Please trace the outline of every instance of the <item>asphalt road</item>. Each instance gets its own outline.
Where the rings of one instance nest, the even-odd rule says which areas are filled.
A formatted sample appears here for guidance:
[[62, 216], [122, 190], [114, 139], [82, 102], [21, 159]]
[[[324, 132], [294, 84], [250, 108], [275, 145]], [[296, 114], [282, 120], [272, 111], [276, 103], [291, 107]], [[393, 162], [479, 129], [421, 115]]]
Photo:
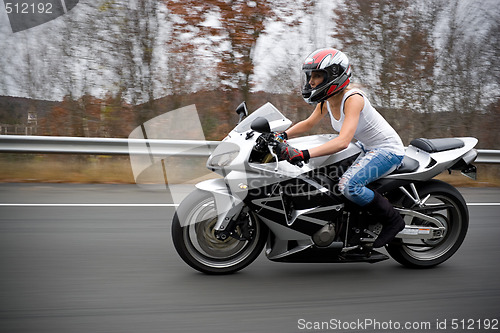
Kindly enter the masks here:
[[[460, 189], [468, 202], [471, 217], [469, 233], [461, 249], [448, 261], [435, 269], [413, 270], [404, 268], [392, 260], [371, 264], [287, 264], [270, 262], [263, 255], [243, 271], [229, 276], [206, 276], [191, 269], [175, 254], [170, 235], [170, 221], [174, 212], [174, 207], [161, 206], [169, 200], [164, 192], [153, 192], [130, 185], [80, 185], [0, 184], [0, 332], [292, 332], [457, 332], [464, 331], [491, 332], [500, 331], [500, 222], [500, 204], [500, 189]], [[410, 329], [390, 330], [395, 327], [409, 325]], [[484, 330], [488, 323], [497, 330]], [[128, 207], [119, 204], [135, 204]]]

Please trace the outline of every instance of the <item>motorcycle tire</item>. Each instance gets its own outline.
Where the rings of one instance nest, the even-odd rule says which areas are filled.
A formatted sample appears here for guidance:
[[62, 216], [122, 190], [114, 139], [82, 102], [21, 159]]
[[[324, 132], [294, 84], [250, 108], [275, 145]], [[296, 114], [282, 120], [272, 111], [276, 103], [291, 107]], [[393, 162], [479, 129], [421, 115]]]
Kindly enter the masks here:
[[[468, 229], [469, 217], [466, 202], [458, 190], [452, 186], [444, 182], [437, 180], [432, 180], [427, 182], [416, 185], [417, 191], [422, 199], [429, 197], [419, 211], [425, 214], [435, 217], [444, 225], [446, 229], [442, 238], [433, 239], [425, 241], [423, 240], [408, 242], [403, 239], [397, 239], [386, 246], [386, 248], [391, 257], [404, 266], [414, 268], [428, 268], [433, 267], [442, 263], [449, 259], [459, 248], [464, 240]], [[415, 204], [411, 199], [406, 197], [402, 202], [404, 207], [411, 208], [415, 208]], [[418, 225], [433, 226], [427, 222], [413, 218], [412, 224]], [[431, 210], [432, 205], [443, 205], [443, 209], [439, 211]], [[429, 207], [429, 211], [425, 212], [425, 207]]]
[[172, 229], [172, 236], [175, 249], [181, 258], [191, 267], [206, 274], [229, 274], [234, 273], [244, 268], [254, 261], [260, 254], [267, 240], [268, 232], [267, 226], [259, 221], [250, 211], [247, 216], [247, 224], [252, 230], [252, 237], [248, 240], [241, 240], [231, 237], [221, 240], [215, 236], [214, 227], [217, 221], [217, 217], [213, 195], [209, 191], [195, 190], [182, 201], [173, 218]]

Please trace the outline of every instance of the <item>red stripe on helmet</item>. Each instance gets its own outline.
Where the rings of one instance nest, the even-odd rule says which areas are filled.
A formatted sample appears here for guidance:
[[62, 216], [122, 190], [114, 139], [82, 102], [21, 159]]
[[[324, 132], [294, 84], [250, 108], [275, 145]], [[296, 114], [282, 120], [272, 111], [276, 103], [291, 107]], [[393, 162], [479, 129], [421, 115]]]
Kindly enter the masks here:
[[350, 83], [350, 79], [348, 78], [339, 88], [339, 90], [344, 88], [345, 87]]
[[327, 93], [327, 96], [333, 93], [337, 87], [337, 85], [332, 85], [329, 89]]
[[339, 88], [337, 85], [332, 85], [327, 92], [327, 96], [328, 96], [336, 92], [341, 90], [349, 84], [350, 80], [351, 79], [347, 79]]
[[312, 65], [317, 64], [316, 68], [318, 68], [321, 63], [328, 55], [332, 55], [332, 59], [338, 51], [337, 50], [329, 49], [319, 50], [316, 54], [311, 55], [311, 59], [312, 57], [314, 61], [306, 63]]

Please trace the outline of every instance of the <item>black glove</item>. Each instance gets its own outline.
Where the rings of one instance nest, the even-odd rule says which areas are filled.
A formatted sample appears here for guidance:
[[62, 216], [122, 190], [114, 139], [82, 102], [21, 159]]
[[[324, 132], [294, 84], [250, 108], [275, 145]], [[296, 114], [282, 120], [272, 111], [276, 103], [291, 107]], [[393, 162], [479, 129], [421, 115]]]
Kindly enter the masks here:
[[279, 143], [276, 148], [277, 157], [281, 160], [286, 160], [293, 165], [297, 165], [301, 166], [303, 162], [307, 163], [310, 159], [310, 155], [308, 150], [300, 150], [293, 147], [286, 143]]

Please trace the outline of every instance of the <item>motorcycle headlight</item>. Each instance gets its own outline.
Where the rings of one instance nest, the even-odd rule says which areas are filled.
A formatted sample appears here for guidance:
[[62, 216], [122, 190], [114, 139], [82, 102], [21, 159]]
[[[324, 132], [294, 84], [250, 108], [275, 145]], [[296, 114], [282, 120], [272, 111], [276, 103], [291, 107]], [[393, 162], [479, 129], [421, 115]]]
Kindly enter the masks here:
[[233, 160], [238, 156], [239, 152], [239, 146], [231, 143], [225, 143], [223, 142], [215, 149], [208, 161], [207, 165], [211, 167], [224, 167], [230, 165]]

